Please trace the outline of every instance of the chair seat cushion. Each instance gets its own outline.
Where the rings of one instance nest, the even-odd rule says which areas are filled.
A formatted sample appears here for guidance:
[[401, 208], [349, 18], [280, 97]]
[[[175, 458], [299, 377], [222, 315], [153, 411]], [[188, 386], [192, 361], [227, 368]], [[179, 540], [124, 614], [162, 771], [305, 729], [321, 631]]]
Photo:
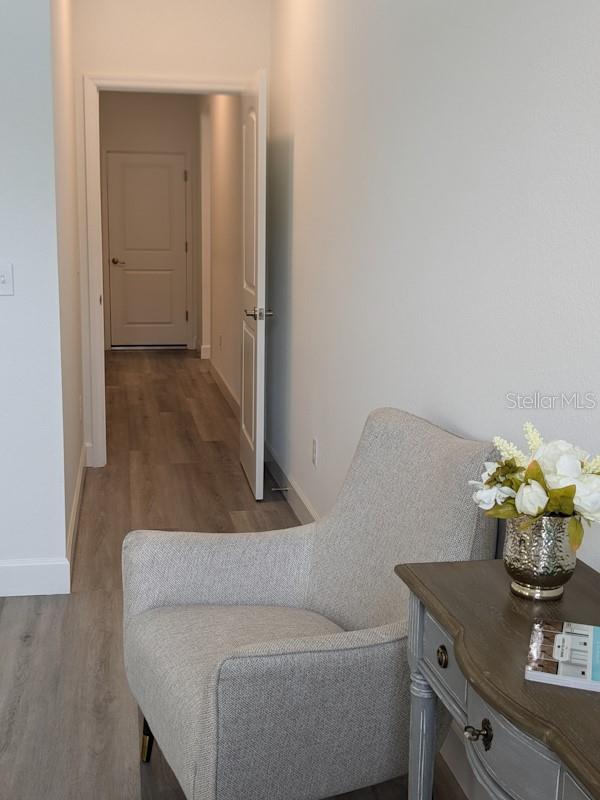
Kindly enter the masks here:
[[205, 785], [207, 774], [215, 774], [217, 729], [216, 692], [220, 666], [236, 649], [245, 645], [273, 640], [332, 634], [342, 630], [338, 625], [317, 613], [297, 608], [262, 606], [221, 606], [190, 605], [150, 609], [128, 620], [125, 638], [125, 665], [130, 686], [164, 754], [180, 782], [187, 797], [195, 800], [206, 792], [196, 792], [196, 775], [199, 769], [204, 773], [201, 784]]

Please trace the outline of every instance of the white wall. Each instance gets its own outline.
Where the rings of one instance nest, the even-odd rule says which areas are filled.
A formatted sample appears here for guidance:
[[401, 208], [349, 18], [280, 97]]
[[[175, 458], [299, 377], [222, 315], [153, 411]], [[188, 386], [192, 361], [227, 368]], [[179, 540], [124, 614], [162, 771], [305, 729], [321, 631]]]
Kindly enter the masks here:
[[[189, 263], [194, 273], [194, 289], [200, 283], [198, 227], [193, 223], [199, 218], [198, 173], [199, 139], [198, 116], [198, 98], [193, 95], [102, 91], [100, 95], [100, 137], [103, 196], [103, 227], [105, 282], [104, 295], [106, 347], [110, 347], [110, 301], [107, 248], [106, 177], [106, 152], [180, 153], [184, 155], [191, 188], [191, 228], [188, 232], [189, 252]], [[200, 307], [193, 296], [188, 299], [192, 322], [196, 322]]]
[[211, 250], [211, 361], [239, 405], [241, 394], [241, 326], [240, 319], [242, 298], [242, 164], [241, 129], [241, 101], [238, 95], [216, 95], [210, 97], [211, 141], [210, 188]]
[[0, 364], [1, 386], [0, 415], [0, 595], [69, 591], [68, 563], [65, 556], [65, 476], [63, 454], [63, 412], [62, 405], [59, 294], [55, 188], [50, 4], [31, 0], [2, 4], [0, 12], [3, 43], [0, 53], [0, 94], [3, 103], [0, 118], [0, 249], [0, 259], [15, 263], [15, 296], [0, 297]]
[[[268, 440], [288, 473], [318, 513], [328, 510], [340, 485], [368, 410], [391, 403], [466, 435], [487, 438], [497, 433], [518, 438], [523, 421], [530, 419], [549, 437], [570, 438], [592, 450], [600, 450], [600, 405], [594, 410], [512, 410], [506, 407], [506, 392], [595, 392], [600, 402], [600, 376], [595, 328], [600, 291], [598, 210], [600, 202], [600, 54], [595, 33], [600, 26], [600, 6], [593, 0], [580, 0], [576, 10], [563, 0], [460, 0], [456, 2], [409, 0], [276, 0], [273, 27], [270, 211], [270, 302], [276, 313], [270, 332]], [[588, 534], [582, 555], [600, 568], [600, 535]], [[311, 465], [312, 436], [319, 439], [319, 469]]]
[[270, 0], [170, 0], [167, 4], [162, 0], [102, 0], [77, 0], [74, 6], [75, 51], [78, 71], [100, 74], [189, 78], [221, 78], [245, 76], [268, 64], [270, 45]]
[[54, 79], [54, 121], [56, 168], [56, 187], [60, 312], [65, 489], [65, 510], [67, 525], [67, 557], [72, 557], [83, 480], [84, 460], [82, 413], [81, 320], [80, 307], [80, 261], [77, 198], [77, 169], [75, 127], [74, 88], [72, 65], [72, 15], [71, 0], [52, 0]]

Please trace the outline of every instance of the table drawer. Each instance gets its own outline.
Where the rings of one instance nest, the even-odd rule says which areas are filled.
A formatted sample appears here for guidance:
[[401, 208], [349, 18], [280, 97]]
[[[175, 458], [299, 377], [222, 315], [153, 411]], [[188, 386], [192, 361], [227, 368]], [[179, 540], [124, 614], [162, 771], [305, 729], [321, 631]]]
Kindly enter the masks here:
[[469, 687], [468, 691], [467, 708], [468, 724], [477, 729], [487, 727], [483, 720], [488, 720], [492, 733], [487, 751], [483, 739], [467, 742], [471, 757], [475, 757], [489, 776], [502, 787], [510, 787], [510, 795], [517, 800], [553, 800], [558, 797], [558, 791], [560, 772], [560, 763], [550, 750], [515, 727], [488, 705]]
[[465, 709], [466, 693], [466, 681], [456, 661], [452, 639], [430, 615], [426, 612], [424, 623], [423, 648], [423, 658], [438, 677], [440, 681], [455, 699], [462, 709]]

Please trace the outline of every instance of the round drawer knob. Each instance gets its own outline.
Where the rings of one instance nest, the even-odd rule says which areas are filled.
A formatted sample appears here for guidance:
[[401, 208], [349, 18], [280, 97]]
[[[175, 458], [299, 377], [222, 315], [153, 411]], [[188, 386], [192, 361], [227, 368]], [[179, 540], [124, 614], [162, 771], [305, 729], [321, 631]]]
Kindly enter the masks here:
[[444, 669], [448, 667], [449, 659], [448, 653], [446, 647], [442, 643], [437, 649], [437, 661], [440, 668]]

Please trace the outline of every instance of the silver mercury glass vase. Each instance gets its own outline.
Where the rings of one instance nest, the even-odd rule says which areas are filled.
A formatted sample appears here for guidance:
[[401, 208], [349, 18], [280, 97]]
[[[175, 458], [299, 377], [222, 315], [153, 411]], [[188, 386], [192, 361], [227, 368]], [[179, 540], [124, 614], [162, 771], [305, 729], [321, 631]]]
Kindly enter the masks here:
[[563, 593], [565, 584], [572, 577], [576, 563], [576, 555], [569, 542], [568, 531], [569, 517], [542, 516], [536, 519], [524, 515], [506, 520], [506, 535], [503, 554], [505, 567], [512, 580], [511, 591], [518, 596], [536, 600], [551, 600], [559, 598]]

